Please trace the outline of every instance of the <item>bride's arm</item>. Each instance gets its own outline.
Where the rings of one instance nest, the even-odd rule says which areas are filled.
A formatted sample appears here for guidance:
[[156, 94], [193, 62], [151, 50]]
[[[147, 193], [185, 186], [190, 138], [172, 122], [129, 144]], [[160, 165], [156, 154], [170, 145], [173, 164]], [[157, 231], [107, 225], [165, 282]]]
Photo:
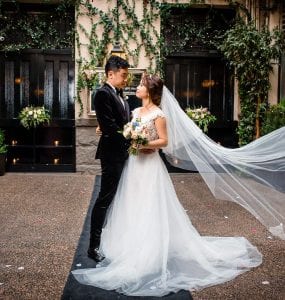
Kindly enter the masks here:
[[164, 147], [166, 147], [168, 143], [167, 131], [166, 124], [166, 119], [162, 117], [158, 117], [155, 121], [155, 124], [158, 135], [159, 138], [155, 140], [149, 141], [149, 143], [148, 144], [144, 146], [140, 146], [140, 149], [158, 149]]

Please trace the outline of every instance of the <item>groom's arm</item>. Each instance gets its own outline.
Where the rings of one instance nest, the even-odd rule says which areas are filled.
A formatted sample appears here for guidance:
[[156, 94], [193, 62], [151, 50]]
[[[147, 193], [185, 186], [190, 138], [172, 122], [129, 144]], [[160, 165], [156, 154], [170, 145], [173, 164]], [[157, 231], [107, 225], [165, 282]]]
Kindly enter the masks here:
[[109, 93], [103, 90], [98, 90], [94, 98], [94, 103], [97, 119], [101, 130], [103, 134], [107, 134], [112, 135], [117, 134], [120, 129], [118, 125], [114, 116], [112, 105], [112, 99]]

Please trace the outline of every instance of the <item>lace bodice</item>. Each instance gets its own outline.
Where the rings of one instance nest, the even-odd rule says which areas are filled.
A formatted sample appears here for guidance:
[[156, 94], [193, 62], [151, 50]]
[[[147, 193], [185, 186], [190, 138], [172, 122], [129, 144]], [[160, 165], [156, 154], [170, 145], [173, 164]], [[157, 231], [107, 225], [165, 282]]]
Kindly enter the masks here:
[[139, 118], [142, 125], [143, 125], [147, 128], [148, 134], [148, 139], [149, 141], [158, 139], [158, 136], [157, 131], [155, 125], [155, 121], [157, 117], [165, 117], [165, 116], [161, 109], [157, 108], [151, 111], [147, 114], [142, 116], [140, 116], [140, 107], [133, 110], [133, 119], [135, 119]]

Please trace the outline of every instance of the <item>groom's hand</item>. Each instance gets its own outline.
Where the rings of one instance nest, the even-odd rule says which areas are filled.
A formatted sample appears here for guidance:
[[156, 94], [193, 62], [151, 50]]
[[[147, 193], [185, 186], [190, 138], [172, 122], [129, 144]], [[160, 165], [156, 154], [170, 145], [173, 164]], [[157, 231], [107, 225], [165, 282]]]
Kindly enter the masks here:
[[154, 150], [156, 149], [140, 149], [140, 151], [139, 149], [140, 153], [145, 154], [150, 154], [156, 151]]
[[99, 136], [103, 135], [102, 134], [102, 132], [99, 126], [97, 126], [96, 129], [96, 134]]

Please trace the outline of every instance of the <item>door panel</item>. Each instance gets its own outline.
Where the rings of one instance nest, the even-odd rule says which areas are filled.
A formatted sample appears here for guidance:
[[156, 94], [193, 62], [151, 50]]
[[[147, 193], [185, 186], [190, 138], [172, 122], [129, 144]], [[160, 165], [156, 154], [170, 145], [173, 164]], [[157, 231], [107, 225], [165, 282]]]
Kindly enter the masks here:
[[14, 77], [15, 77], [14, 73], [14, 61], [6, 61], [5, 64], [4, 79], [5, 77], [5, 99], [4, 104], [5, 102], [6, 113], [8, 118], [13, 118], [14, 116], [14, 100], [15, 96]]
[[[74, 64], [70, 51], [58, 51], [46, 53], [40, 50], [31, 50], [27, 53], [6, 55], [0, 53], [0, 127], [5, 130], [6, 143], [8, 144], [7, 165], [7, 171], [75, 171], [75, 131], [74, 108]], [[49, 125], [39, 126], [35, 129], [28, 130], [21, 126], [17, 117], [21, 109], [27, 105], [44, 106], [51, 112], [52, 119]], [[70, 52], [69, 54], [61, 52]]]
[[34, 53], [32, 54], [24, 54], [20, 56], [11, 55], [7, 58], [2, 55], [0, 57], [3, 67], [0, 71], [2, 77], [4, 81], [1, 80], [2, 85], [0, 91], [1, 112], [0, 118], [7, 119], [12, 119], [17, 117], [21, 108], [28, 105], [41, 106], [43, 105], [50, 110], [53, 118], [62, 119], [74, 119], [74, 63], [70, 55], [46, 55], [42, 53]]
[[213, 114], [221, 121], [231, 121], [233, 118], [232, 106], [233, 108], [232, 85], [229, 73], [224, 64], [219, 58], [198, 58], [194, 59], [176, 58], [168, 58], [166, 61], [166, 84], [174, 94], [183, 109], [190, 107], [208, 107], [212, 114]]
[[217, 117], [217, 121], [209, 127], [208, 135], [215, 141], [227, 147], [238, 147], [238, 141], [236, 131], [237, 122], [233, 121], [233, 80], [230, 72], [223, 61], [218, 57], [196, 57], [182, 58], [178, 56], [166, 59], [165, 68], [165, 84], [175, 96], [184, 111], [187, 107], [196, 108], [201, 106], [208, 107], [211, 113]]

